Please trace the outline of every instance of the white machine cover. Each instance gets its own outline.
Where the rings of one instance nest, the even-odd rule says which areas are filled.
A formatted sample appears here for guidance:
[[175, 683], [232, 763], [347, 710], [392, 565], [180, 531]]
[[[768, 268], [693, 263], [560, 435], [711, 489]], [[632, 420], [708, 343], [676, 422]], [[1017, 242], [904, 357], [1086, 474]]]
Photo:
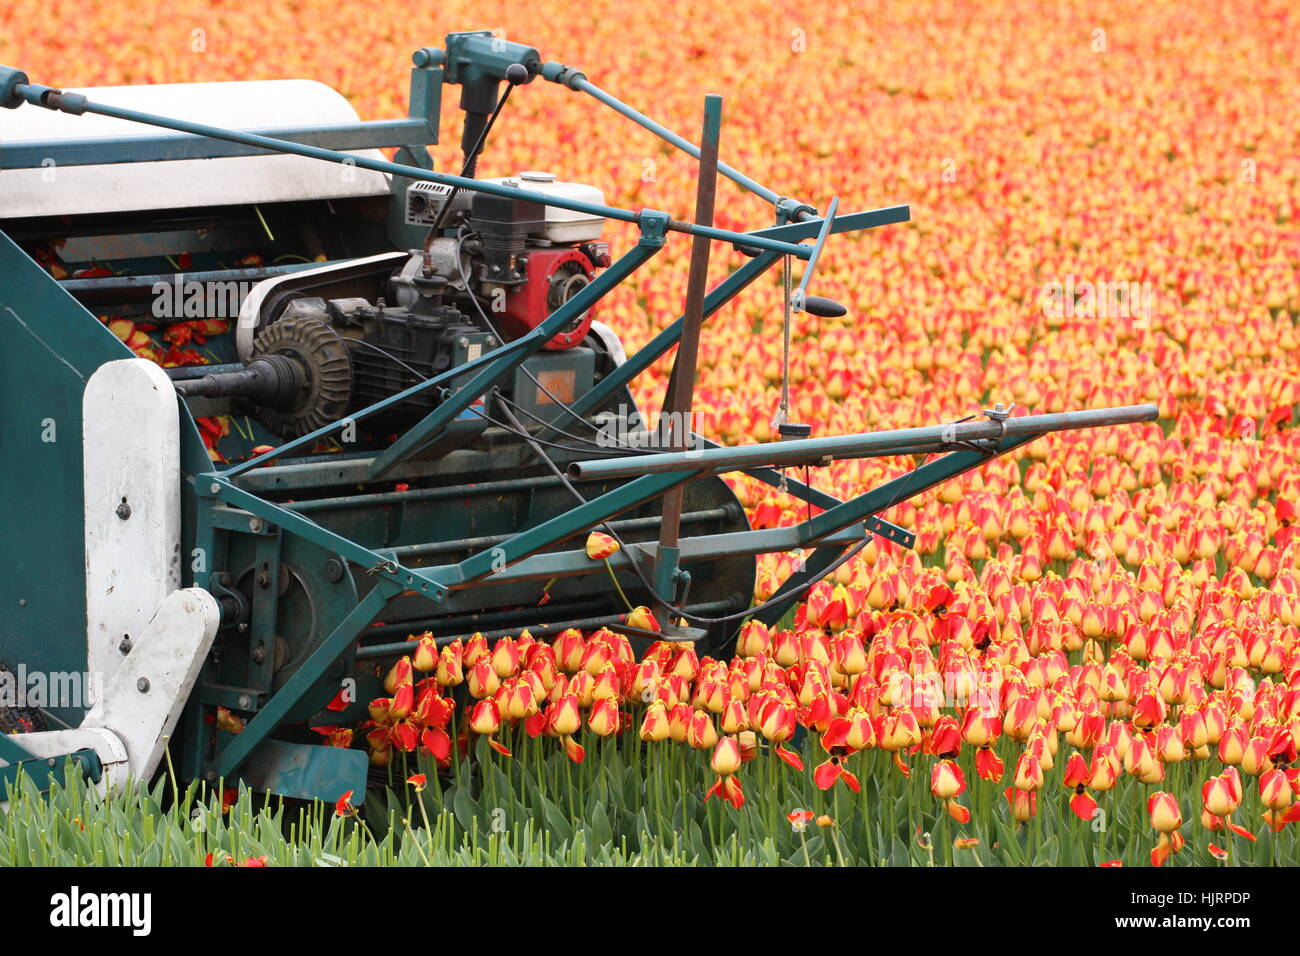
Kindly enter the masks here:
[[[382, 173], [299, 156], [270, 155], [87, 166], [5, 169], [4, 146], [21, 142], [176, 135], [173, 131], [93, 114], [77, 116], [25, 104], [15, 110], [0, 109], [0, 219], [36, 216], [98, 213], [379, 195], [388, 192], [388, 178]], [[266, 129], [356, 122], [359, 116], [344, 97], [326, 85], [305, 79], [87, 88], [75, 89], [95, 102], [234, 129]], [[358, 150], [353, 155], [384, 159], [379, 150]]]

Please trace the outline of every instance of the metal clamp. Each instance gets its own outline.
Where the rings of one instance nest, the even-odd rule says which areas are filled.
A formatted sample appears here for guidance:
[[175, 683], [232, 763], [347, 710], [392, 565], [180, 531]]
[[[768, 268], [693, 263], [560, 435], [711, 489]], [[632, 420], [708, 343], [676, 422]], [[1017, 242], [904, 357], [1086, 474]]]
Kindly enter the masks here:
[[1000, 433], [999, 438], [1005, 436], [1006, 430], [1006, 422], [1011, 417], [1011, 413], [1016, 406], [1014, 402], [1006, 406], [999, 402], [991, 409], [984, 409], [983, 413], [989, 420], [997, 422], [1000, 426]]

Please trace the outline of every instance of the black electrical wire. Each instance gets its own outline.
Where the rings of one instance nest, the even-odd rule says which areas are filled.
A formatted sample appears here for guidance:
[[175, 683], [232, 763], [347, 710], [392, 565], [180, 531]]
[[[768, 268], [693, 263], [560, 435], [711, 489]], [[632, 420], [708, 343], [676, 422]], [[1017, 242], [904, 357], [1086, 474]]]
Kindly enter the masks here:
[[[614, 445], [602, 445], [589, 439], [574, 434], [531, 412], [526, 408], [508, 398], [498, 391], [495, 396], [499, 401], [508, 405], [515, 411], [524, 415], [536, 423], [552, 430], [565, 437], [581, 443], [590, 450], [602, 453], [609, 453], [612, 449], [616, 449], [621, 453], [636, 455], [654, 454], [658, 452], [653, 449], [636, 448], [618, 444], [616, 439], [611, 439]], [[604, 434], [599, 429], [596, 434]]]
[[[465, 156], [460, 174], [462, 178], [471, 178], [475, 170], [478, 157], [486, 143], [487, 138], [516, 84], [507, 79], [507, 85], [495, 106], [486, 124], [469, 151]], [[454, 186], [449, 192], [435, 220], [431, 233], [436, 235], [452, 205], [452, 201], [460, 190], [460, 186]]]

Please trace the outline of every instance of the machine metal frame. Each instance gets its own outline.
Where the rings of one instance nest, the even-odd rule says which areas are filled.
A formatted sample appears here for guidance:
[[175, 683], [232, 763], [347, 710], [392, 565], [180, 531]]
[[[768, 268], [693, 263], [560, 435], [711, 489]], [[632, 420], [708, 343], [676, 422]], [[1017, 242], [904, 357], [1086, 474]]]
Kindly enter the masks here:
[[[509, 582], [592, 574], [593, 565], [583, 550], [541, 552], [686, 483], [740, 470], [822, 509], [793, 527], [682, 538], [681, 559], [812, 549], [801, 570], [783, 584], [773, 605], [757, 615], [771, 623], [780, 617], [807, 582], [816, 578], [846, 549], [872, 533], [909, 548], [915, 536], [878, 516], [890, 507], [1052, 431], [1151, 420], [1157, 412], [1150, 405], [1011, 419], [997, 412], [983, 422], [734, 448], [713, 447], [675, 454], [573, 463], [571, 475], [632, 478], [617, 487], [448, 566], [410, 567], [391, 551], [370, 548], [319, 525], [308, 510], [273, 501], [241, 485], [242, 478], [430, 388], [442, 395], [438, 406], [364, 466], [368, 481], [389, 475], [444, 434], [446, 428], [564, 328], [658, 253], [674, 231], [730, 244], [752, 257], [707, 293], [704, 317], [713, 315], [785, 256], [808, 262], [800, 291], [829, 236], [909, 221], [907, 204], [823, 217], [807, 203], [783, 197], [722, 163], [717, 170], [773, 207], [776, 221], [770, 226], [741, 233], [672, 219], [667, 213], [588, 203], [434, 171], [425, 146], [436, 142], [443, 84], [462, 84], [462, 105], [482, 112], [511, 65], [522, 64], [534, 75], [584, 93], [695, 157], [699, 148], [595, 86], [582, 73], [558, 63], [543, 63], [534, 49], [475, 32], [448, 35], [445, 50], [425, 47], [414, 54], [408, 119], [258, 131], [227, 129], [93, 102], [84, 95], [36, 85], [16, 69], [0, 68], [0, 105], [30, 104], [71, 114], [95, 113], [173, 131], [144, 138], [23, 144], [4, 148], [3, 165], [30, 169], [53, 159], [59, 166], [163, 161], [284, 153], [371, 169], [394, 177], [394, 194], [415, 180], [524, 200], [633, 224], [640, 230], [637, 243], [532, 331], [477, 358], [261, 455], [230, 467], [193, 468], [193, 493], [198, 502], [194, 547], [215, 557], [223, 533], [253, 534], [273, 563], [289, 538], [298, 538], [368, 572], [375, 586], [339, 612], [332, 630], [278, 690], [250, 697], [231, 689], [228, 705], [251, 716], [240, 734], [222, 736], [215, 753], [204, 753], [202, 712], [218, 705], [216, 698], [190, 700], [184, 766], [208, 780], [232, 779], [258, 760], [274, 765], [256, 774], [267, 788], [330, 799], [352, 786], [364, 767], [352, 759], [304, 773], [302, 752], [278, 760], [272, 733], [293, 717], [305, 695], [324, 682], [392, 597], [414, 592], [438, 608], [454, 594]], [[843, 458], [938, 453], [909, 473], [845, 502], [784, 476], [776, 468]], [[678, 319], [566, 409], [576, 419], [597, 409], [681, 341], [684, 319]], [[21, 761], [58, 770], [0, 736], [1, 784]], [[192, 582], [219, 597], [227, 588], [216, 561]], [[615, 571], [656, 556], [654, 545], [641, 545], [636, 556], [621, 550], [610, 559]], [[344, 149], [399, 147], [398, 162], [349, 155]], [[663, 576], [661, 598], [672, 603], [678, 595], [676, 568]], [[84, 751], [70, 755], [89, 772], [98, 773], [95, 755]], [[401, 644], [375, 650], [394, 654]]]

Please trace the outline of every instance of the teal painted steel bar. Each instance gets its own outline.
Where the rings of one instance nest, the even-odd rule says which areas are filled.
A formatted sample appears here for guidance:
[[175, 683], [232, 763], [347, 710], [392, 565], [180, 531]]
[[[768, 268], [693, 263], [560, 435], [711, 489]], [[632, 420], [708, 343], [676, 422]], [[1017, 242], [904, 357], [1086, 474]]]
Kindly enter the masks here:
[[429, 582], [423, 571], [404, 567], [400, 563], [320, 526], [310, 519], [237, 487], [220, 474], [210, 473], [196, 476], [196, 488], [200, 496], [217, 498], [274, 525], [339, 554], [348, 561], [358, 564], [381, 579], [390, 581], [401, 588], [419, 591], [437, 603], [443, 599], [445, 589], [440, 585]]
[[[500, 356], [444, 400], [439, 406], [410, 428], [371, 463], [370, 476], [375, 479], [381, 477], [435, 439], [445, 427], [504, 376], [520, 366], [527, 356], [522, 348], [512, 353]], [[557, 309], [541, 323], [515, 342], [526, 342], [527, 354], [540, 351], [545, 343], [593, 305], [663, 247], [662, 241], [644, 235], [637, 244]]]
[[[595, 85], [583, 77], [560, 82], [572, 88], [586, 93], [627, 118], [697, 159], [700, 155], [700, 148], [661, 124], [653, 120]], [[732, 181], [770, 203], [777, 204], [782, 199], [777, 193], [724, 163], [719, 162], [718, 171]], [[543, 78], [554, 79], [547, 75], [547, 67], [558, 67], [560, 64], [547, 64], [543, 71]]]
[[806, 544], [814, 543], [881, 511], [907, 500], [933, 487], [1037, 438], [1036, 434], [999, 439], [989, 451], [965, 449], [946, 454], [827, 511], [799, 525], [801, 536]]
[[[910, 205], [903, 204], [878, 209], [836, 216], [830, 230], [832, 235], [854, 232], [886, 225], [897, 224], [910, 221]], [[792, 242], [797, 242], [817, 236], [825, 220], [818, 218], [813, 218], [794, 223], [785, 224], [752, 231], [752, 235]]]
[[430, 569], [425, 572], [430, 581], [452, 588], [464, 588], [548, 547], [593, 527], [620, 513], [661, 495], [669, 489], [700, 477], [705, 473], [675, 472], [639, 478], [575, 507], [456, 564]]
[[284, 454], [302, 447], [309, 447], [321, 438], [326, 437], [343, 428], [350, 422], [356, 422], [402, 401], [424, 390], [445, 382], [493, 362], [502, 356], [527, 347], [531, 343], [522, 338], [501, 346], [475, 359], [441, 373], [354, 413], [279, 446], [270, 451], [221, 471], [220, 476], [232, 478], [263, 465]]
[[[847, 547], [828, 545], [815, 548], [811, 553], [804, 555], [801, 564], [801, 569], [791, 574], [777, 590], [770, 600], [769, 606], [754, 617], [767, 626], [773, 627], [782, 619], [792, 604], [796, 602], [803, 594], [796, 589], [809, 581], [817, 580], [824, 576], [825, 570], [846, 551]], [[788, 596], [786, 600], [779, 600], [784, 596]]]
[[723, 447], [570, 463], [569, 476], [590, 480], [602, 480], [663, 471], [707, 469], [720, 472], [769, 465], [787, 466], [815, 463], [819, 460], [884, 456], [941, 448], [958, 443], [1027, 435], [1038, 436], [1054, 431], [1152, 421], [1159, 415], [1156, 405], [1147, 404], [956, 423], [924, 427], [741, 446]]
[[279, 724], [305, 693], [319, 680], [382, 609], [395, 590], [381, 582], [363, 597], [334, 630], [315, 650], [233, 740], [215, 755], [214, 770], [217, 778], [229, 778], [252, 752]]
[[[683, 562], [694, 562], [749, 555], [789, 551], [807, 545], [809, 532], [800, 525], [784, 527], [698, 535], [681, 539], [680, 546], [674, 549]], [[593, 563], [583, 548], [534, 554], [492, 574], [489, 583], [496, 585], [532, 580], [542, 581], [593, 573]], [[821, 539], [824, 544], [846, 544], [861, 541], [868, 533], [859, 521]], [[631, 571], [632, 556], [620, 549], [607, 560], [615, 571]], [[654, 541], [635, 544], [638, 555], [646, 560], [657, 559], [662, 548]]]
[[15, 785], [20, 774], [32, 782], [38, 792], [48, 792], [52, 783], [57, 782], [62, 786], [66, 781], [65, 768], [69, 763], [91, 781], [97, 783], [101, 780], [103, 771], [100, 757], [93, 750], [82, 750], [49, 758], [32, 760], [0, 767], [0, 799], [4, 798], [11, 787]]
[[7, 735], [0, 733], [0, 758], [9, 763], [14, 764], [23, 761], [35, 760], [37, 758], [19, 745]]
[[[269, 155], [279, 152], [270, 148], [218, 140], [202, 135], [178, 134], [110, 139], [27, 141], [0, 145], [0, 168], [40, 168], [49, 161], [60, 167], [122, 164]], [[281, 140], [339, 150], [365, 149], [427, 144], [433, 141], [427, 124], [420, 120], [407, 119], [296, 127], [258, 128], [248, 132]]]

